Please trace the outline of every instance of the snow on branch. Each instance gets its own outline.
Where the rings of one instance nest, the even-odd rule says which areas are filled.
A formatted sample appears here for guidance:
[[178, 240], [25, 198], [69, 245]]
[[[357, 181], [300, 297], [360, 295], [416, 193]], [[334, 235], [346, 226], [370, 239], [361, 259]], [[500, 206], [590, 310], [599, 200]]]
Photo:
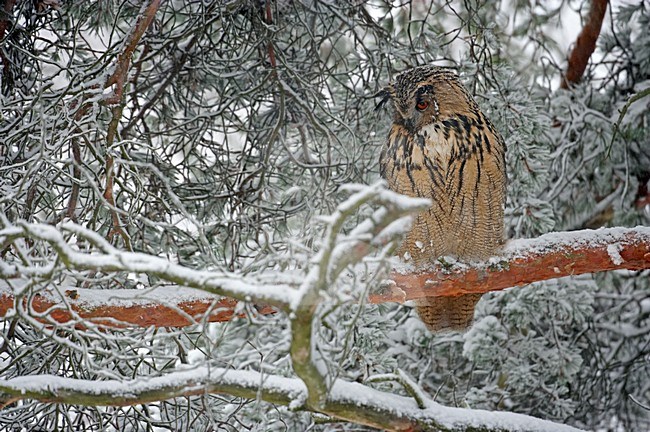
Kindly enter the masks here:
[[143, 377], [129, 381], [107, 380], [83, 380], [47, 375], [36, 375], [0, 380], [0, 403], [4, 405], [20, 400], [30, 399], [48, 402], [92, 406], [124, 406], [211, 393], [224, 393], [250, 399], [261, 399], [267, 402], [289, 406], [294, 409], [321, 413], [343, 421], [352, 421], [385, 430], [436, 431], [451, 431], [455, 432], [483, 430], [487, 431], [578, 432], [576, 428], [520, 414], [448, 407], [440, 405], [422, 394], [420, 403], [425, 407], [420, 408], [414, 399], [381, 391], [363, 384], [336, 380], [327, 398], [320, 407], [310, 406], [307, 396], [307, 389], [301, 380], [256, 372], [202, 366], [196, 368], [172, 372], [160, 377]]
[[[196, 324], [203, 321], [214, 322], [228, 321], [237, 316], [245, 316], [236, 312], [238, 301], [232, 298], [215, 295], [203, 291], [174, 285], [141, 290], [129, 289], [88, 289], [71, 286], [58, 286], [56, 290], [50, 289], [41, 290], [23, 298], [21, 304], [17, 304], [13, 289], [6, 282], [0, 281], [0, 317], [11, 315], [16, 308], [21, 307], [29, 311], [40, 321], [46, 324], [65, 323], [76, 321], [81, 326], [88, 322], [110, 328], [147, 327], [182, 327]], [[267, 305], [256, 305], [256, 312], [262, 314], [274, 314], [277, 309]], [[28, 282], [24, 278], [12, 281], [14, 286], [25, 286]]]
[[[36, 276], [47, 277], [54, 271], [56, 260], [61, 260], [68, 270], [82, 271], [87, 270], [107, 273], [118, 272], [128, 272], [151, 275], [172, 283], [243, 301], [255, 300], [284, 309], [291, 303], [296, 293], [295, 287], [285, 282], [268, 283], [255, 278], [241, 276], [233, 273], [193, 269], [173, 263], [166, 259], [141, 253], [125, 252], [115, 248], [97, 233], [72, 223], [63, 223], [59, 229], [50, 225], [22, 223], [0, 230], [0, 244], [8, 244], [19, 238], [27, 238], [48, 243], [56, 253], [51, 262], [45, 265], [25, 265], [0, 261], [0, 278], [15, 278]], [[97, 248], [98, 252], [87, 253], [74, 249], [61, 232], [69, 233], [87, 241]]]
[[459, 263], [450, 264], [444, 263], [426, 271], [416, 271], [405, 269], [393, 272], [390, 277], [391, 281], [382, 292], [371, 295], [370, 302], [379, 303], [391, 301], [400, 302], [424, 297], [453, 296], [469, 293], [481, 293], [529, 284], [533, 282], [568, 276], [614, 270], [641, 270], [650, 268], [650, 227], [640, 227], [633, 228], [603, 228], [596, 230], [587, 230], [550, 233], [534, 239], [511, 240], [506, 246], [502, 256], [491, 258], [489, 262], [470, 265]]
[[[311, 260], [312, 264], [306, 277], [274, 273], [246, 277], [228, 272], [198, 270], [182, 266], [156, 256], [119, 250], [98, 234], [74, 223], [63, 223], [58, 228], [50, 225], [20, 222], [0, 230], [0, 244], [4, 248], [10, 245], [19, 250], [16, 241], [23, 239], [27, 242], [41, 241], [49, 245], [54, 253], [48, 259], [31, 262], [27, 256], [20, 262], [0, 261], [0, 277], [12, 280], [12, 284], [0, 284], [0, 316], [5, 316], [17, 307], [17, 301], [51, 323], [88, 319], [108, 327], [147, 326], [186, 326], [201, 321], [223, 321], [232, 318], [237, 301], [254, 301], [259, 313], [273, 313], [277, 309], [299, 312], [294, 316], [309, 323], [313, 311], [320, 300], [320, 292], [328, 287], [348, 265], [358, 262], [374, 249], [386, 248], [395, 243], [409, 226], [408, 215], [429, 206], [428, 200], [406, 198], [390, 191], [380, 182], [370, 186], [347, 185], [352, 195], [339, 205], [332, 215], [321, 218], [326, 227], [320, 250]], [[141, 290], [120, 289], [98, 290], [70, 287], [57, 283], [24, 298], [23, 287], [34, 277], [49, 280], [58, 267], [78, 272], [88, 271], [108, 274], [122, 272], [154, 276], [170, 284], [164, 287]], [[371, 202], [380, 206], [346, 235], [341, 232], [342, 225], [363, 206]], [[295, 325], [303, 330], [310, 327]]]

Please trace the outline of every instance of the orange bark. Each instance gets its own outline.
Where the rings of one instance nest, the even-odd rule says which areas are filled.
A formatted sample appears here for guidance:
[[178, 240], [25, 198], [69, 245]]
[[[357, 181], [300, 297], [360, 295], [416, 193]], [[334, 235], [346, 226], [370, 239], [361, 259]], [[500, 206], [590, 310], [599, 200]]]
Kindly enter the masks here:
[[[71, 289], [65, 291], [66, 301], [70, 306], [69, 310], [62, 301], [52, 296], [36, 294], [31, 301], [31, 309], [38, 314], [46, 314], [47, 318], [38, 318], [44, 324], [65, 323], [75, 319], [79, 319], [112, 328], [142, 327], [154, 326], [159, 327], [181, 327], [194, 324], [204, 319], [209, 322], [219, 322], [228, 321], [235, 316], [235, 308], [238, 302], [229, 298], [211, 298], [181, 300], [172, 305], [167, 305], [155, 302], [127, 302], [123, 305], [121, 300], [111, 303], [109, 296], [112, 290], [102, 290], [106, 295], [106, 304], [100, 305], [95, 303], [89, 304], [77, 296], [79, 291], [94, 292], [103, 292], [98, 290], [81, 290]], [[5, 316], [9, 309], [15, 308], [13, 295], [3, 291], [0, 295], [0, 316]], [[257, 307], [259, 314], [271, 314], [277, 312], [272, 307], [266, 306]], [[127, 290], [115, 290], [122, 292]], [[238, 314], [241, 318], [244, 314]]]
[[578, 83], [583, 75], [591, 55], [594, 51], [596, 46], [596, 42], [599, 36], [609, 0], [592, 0], [591, 7], [586, 23], [577, 39], [569, 57], [567, 71], [561, 82], [561, 88], [567, 89], [570, 85]]
[[[390, 278], [393, 283], [381, 292], [369, 296], [372, 303], [401, 302], [417, 298], [441, 296], [455, 296], [467, 293], [484, 293], [561, 277], [615, 270], [641, 270], [650, 268], [650, 229], [644, 229], [639, 232], [632, 230], [607, 242], [596, 242], [585, 244], [558, 241], [556, 245], [549, 245], [549, 249], [537, 252], [529, 252], [519, 256], [508, 256], [506, 251], [504, 268], [457, 268], [450, 271], [439, 268], [430, 271], [408, 274], [392, 273]], [[607, 249], [615, 247], [621, 260], [613, 258]]]

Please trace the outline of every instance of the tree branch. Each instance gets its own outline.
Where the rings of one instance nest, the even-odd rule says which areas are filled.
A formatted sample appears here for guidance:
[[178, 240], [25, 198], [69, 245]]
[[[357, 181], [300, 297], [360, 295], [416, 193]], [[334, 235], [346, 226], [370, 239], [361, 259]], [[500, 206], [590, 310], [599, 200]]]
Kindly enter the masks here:
[[[650, 227], [620, 228], [553, 233], [535, 239], [513, 240], [507, 245], [502, 257], [492, 259], [493, 266], [472, 267], [460, 265], [445, 268], [439, 266], [425, 273], [403, 274], [393, 272], [392, 279], [395, 284], [383, 291], [370, 296], [370, 302], [401, 302], [426, 296], [457, 295], [467, 292], [484, 292], [528, 284], [537, 281], [579, 274], [615, 270], [640, 270], [650, 268]], [[217, 272], [208, 272], [185, 268], [156, 257], [149, 257], [146, 261], [130, 259], [134, 254], [121, 252], [121, 258], [113, 257], [114, 271], [144, 270], [148, 267], [166, 269], [159, 276], [166, 281], [185, 280], [183, 285], [200, 287], [203, 282], [209, 281], [202, 291], [185, 289], [176, 285], [148, 290], [102, 290], [58, 287], [72, 311], [68, 311], [60, 294], [44, 291], [33, 299], [31, 306], [37, 312], [49, 311], [51, 321], [63, 323], [73, 320], [71, 312], [82, 318], [86, 318], [110, 327], [140, 326], [177, 327], [189, 325], [201, 320], [220, 321], [233, 318], [236, 301], [220, 297], [227, 294], [210, 294], [206, 291], [216, 292], [215, 283], [225, 275]], [[5, 316], [14, 306], [15, 298], [9, 287], [0, 285], [0, 316]], [[0, 277], [19, 279], [20, 269], [0, 261]], [[108, 261], [111, 255], [100, 256], [78, 253], [69, 268], [76, 269], [75, 262], [89, 260]], [[261, 305], [256, 308], [260, 314], [274, 313], [276, 309]], [[250, 289], [236, 297], [241, 300], [252, 294]], [[352, 250], [362, 250], [365, 243], [360, 240]], [[7, 235], [7, 230], [1, 230], [0, 241]], [[274, 303], [268, 297], [258, 303]], [[102, 270], [110, 271], [106, 263]], [[287, 285], [286, 290], [295, 290]], [[273, 293], [262, 292], [269, 296]]]
[[130, 66], [131, 59], [138, 43], [153, 20], [160, 5], [161, 0], [151, 0], [146, 7], [143, 5], [143, 12], [139, 15], [136, 23], [128, 37], [123, 50], [118, 56], [114, 71], [107, 79], [104, 87], [106, 88], [112, 85], [116, 85], [115, 96], [113, 102], [118, 103], [122, 100], [124, 87]]
[[298, 379], [264, 374], [254, 371], [233, 370], [203, 366], [193, 369], [172, 372], [160, 377], [140, 378], [130, 381], [104, 380], [83, 380], [47, 375], [36, 375], [0, 380], [0, 402], [9, 403], [20, 400], [31, 399], [48, 402], [90, 406], [121, 406], [141, 404], [175, 398], [216, 393], [224, 393], [249, 399], [261, 399], [267, 402], [290, 406], [294, 409], [318, 412], [343, 420], [351, 421], [384, 430], [401, 431], [482, 431], [579, 432], [575, 428], [520, 414], [445, 407], [424, 396], [424, 409], [419, 408], [413, 399], [377, 390], [366, 385], [337, 380], [321, 409], [316, 410], [306, 407], [307, 390], [303, 382]]
[[459, 264], [445, 266], [439, 265], [425, 272], [392, 272], [391, 282], [382, 292], [371, 295], [370, 301], [376, 303], [392, 301], [401, 303], [408, 300], [426, 297], [445, 296], [455, 296], [468, 293], [481, 293], [529, 284], [533, 282], [568, 276], [614, 270], [641, 270], [650, 268], [650, 227], [638, 227], [634, 228], [612, 228], [550, 233], [534, 239], [513, 240], [507, 244], [502, 256], [493, 258], [489, 262], [475, 266]]
[[586, 23], [577, 39], [569, 57], [566, 74], [562, 77], [561, 88], [566, 89], [579, 82], [583, 75], [590, 57], [594, 51], [596, 46], [596, 42], [600, 33], [602, 24], [607, 8], [608, 0], [592, 0], [591, 7]]
[[[182, 327], [196, 324], [203, 321], [212, 322], [222, 322], [232, 320], [235, 316], [244, 317], [243, 313], [235, 313], [238, 301], [231, 298], [218, 296], [197, 290], [174, 286], [143, 290], [126, 289], [106, 290], [75, 288], [59, 288], [57, 292], [49, 290], [38, 292], [29, 298], [16, 299], [9, 287], [0, 282], [0, 317], [6, 317], [13, 308], [21, 307], [34, 312], [44, 324], [67, 323], [73, 321], [79, 321], [78, 325], [84, 326], [84, 321], [110, 328], [147, 327]], [[255, 307], [257, 312], [264, 315], [276, 313], [277, 309], [263, 305]], [[20, 305], [15, 303], [22, 300]]]
[[2, 41], [2, 45], [0, 45], [0, 63], [2, 63], [2, 80], [10, 83], [6, 86], [10, 86], [13, 81], [11, 74], [11, 63], [5, 52], [7, 46], [5, 39], [7, 37], [7, 30], [11, 25], [11, 20], [13, 19], [12, 12], [16, 2], [15, 0], [5, 0], [2, 8], [0, 11], [0, 41]]

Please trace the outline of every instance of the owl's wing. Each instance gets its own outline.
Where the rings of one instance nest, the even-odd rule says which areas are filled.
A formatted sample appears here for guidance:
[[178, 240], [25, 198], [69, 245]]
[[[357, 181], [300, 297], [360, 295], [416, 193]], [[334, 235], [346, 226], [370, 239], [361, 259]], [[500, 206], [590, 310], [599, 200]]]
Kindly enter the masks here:
[[451, 228], [454, 234], [456, 254], [460, 257], [471, 258], [482, 258], [492, 255], [499, 249], [503, 242], [506, 179], [503, 140], [485, 127], [472, 133], [474, 140], [472, 151], [468, 151], [451, 163], [447, 175], [447, 193], [449, 197]]

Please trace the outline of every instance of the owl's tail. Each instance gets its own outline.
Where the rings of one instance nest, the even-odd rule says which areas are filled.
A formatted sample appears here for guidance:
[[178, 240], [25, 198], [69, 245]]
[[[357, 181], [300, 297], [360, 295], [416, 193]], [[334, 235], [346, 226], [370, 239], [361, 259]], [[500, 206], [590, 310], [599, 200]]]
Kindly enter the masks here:
[[460, 296], [450, 297], [430, 297], [417, 300], [416, 305], [416, 310], [420, 318], [431, 332], [458, 331], [465, 331], [472, 323], [474, 315], [474, 307], [483, 294], [465, 294]]

